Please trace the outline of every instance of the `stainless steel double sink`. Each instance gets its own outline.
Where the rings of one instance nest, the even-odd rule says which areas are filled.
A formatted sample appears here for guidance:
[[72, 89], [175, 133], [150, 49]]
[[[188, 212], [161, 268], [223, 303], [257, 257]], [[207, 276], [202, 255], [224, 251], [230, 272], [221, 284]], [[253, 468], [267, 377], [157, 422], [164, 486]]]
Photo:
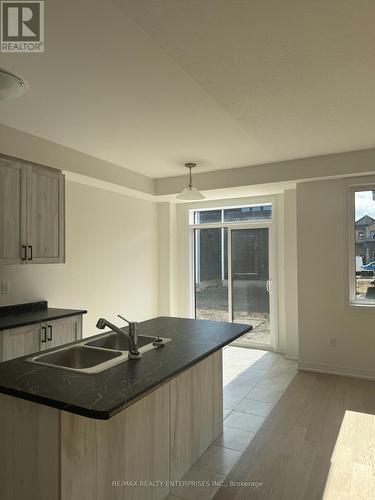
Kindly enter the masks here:
[[[117, 333], [110, 332], [102, 336], [93, 340], [87, 340], [71, 346], [63, 347], [47, 353], [37, 355], [27, 359], [27, 361], [38, 364], [82, 373], [93, 374], [99, 373], [116, 365], [128, 360], [129, 348], [128, 339], [117, 334]], [[154, 343], [157, 337], [146, 336], [138, 335], [138, 342], [139, 350], [142, 355], [149, 351], [160, 348], [172, 339], [159, 337], [162, 342]]]

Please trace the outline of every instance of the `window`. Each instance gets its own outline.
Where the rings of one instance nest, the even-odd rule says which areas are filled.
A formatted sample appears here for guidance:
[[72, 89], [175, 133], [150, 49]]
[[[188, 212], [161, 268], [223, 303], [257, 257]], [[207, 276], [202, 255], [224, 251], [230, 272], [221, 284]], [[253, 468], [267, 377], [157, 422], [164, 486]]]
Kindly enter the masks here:
[[354, 193], [354, 229], [351, 233], [354, 240], [352, 244], [353, 251], [351, 253], [351, 278], [353, 283], [352, 290], [352, 303], [375, 306], [375, 263], [374, 259], [375, 251], [375, 191], [371, 190], [356, 190]]
[[222, 210], [207, 210], [205, 211], [194, 211], [195, 215], [194, 220], [195, 224], [217, 223], [221, 223], [222, 221]]
[[202, 210], [193, 210], [193, 218], [194, 224], [236, 223], [268, 220], [272, 219], [272, 204], [265, 204], [263, 205], [257, 205], [244, 207]]

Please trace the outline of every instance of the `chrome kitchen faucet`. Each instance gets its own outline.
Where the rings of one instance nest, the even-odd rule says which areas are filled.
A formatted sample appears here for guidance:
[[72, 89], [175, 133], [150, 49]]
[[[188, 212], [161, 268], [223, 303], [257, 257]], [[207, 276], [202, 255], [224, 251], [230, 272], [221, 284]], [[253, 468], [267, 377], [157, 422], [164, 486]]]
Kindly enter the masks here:
[[99, 318], [96, 325], [97, 329], [103, 329], [107, 327], [111, 328], [114, 332], [127, 338], [129, 342], [129, 352], [128, 357], [131, 359], [140, 359], [142, 355], [139, 351], [138, 346], [138, 323], [129, 321], [121, 315], [117, 316], [129, 324], [129, 333], [120, 328], [103, 318]]

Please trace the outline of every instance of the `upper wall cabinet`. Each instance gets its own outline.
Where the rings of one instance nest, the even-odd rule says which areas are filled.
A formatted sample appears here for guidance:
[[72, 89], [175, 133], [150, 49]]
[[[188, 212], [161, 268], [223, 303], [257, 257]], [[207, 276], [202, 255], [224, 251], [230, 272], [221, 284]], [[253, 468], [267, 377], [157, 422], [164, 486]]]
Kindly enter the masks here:
[[40, 263], [53, 263], [64, 262], [65, 258], [65, 240], [64, 235], [65, 231], [64, 216], [64, 177], [60, 171], [44, 167], [32, 165], [27, 165], [26, 203], [27, 237], [27, 262]]
[[59, 170], [33, 164], [29, 164], [14, 160], [0, 158], [0, 264], [60, 263], [65, 261], [65, 228], [64, 177]]
[[26, 252], [26, 168], [20, 163], [3, 159], [0, 158], [0, 264], [16, 264], [21, 262]]

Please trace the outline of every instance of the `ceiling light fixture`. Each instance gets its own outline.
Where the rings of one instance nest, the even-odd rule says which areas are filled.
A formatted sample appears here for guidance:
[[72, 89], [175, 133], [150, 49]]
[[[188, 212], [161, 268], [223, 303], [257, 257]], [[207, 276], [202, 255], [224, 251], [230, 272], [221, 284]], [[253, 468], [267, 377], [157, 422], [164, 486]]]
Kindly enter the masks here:
[[198, 200], [205, 199], [205, 196], [200, 193], [196, 188], [192, 186], [192, 170], [196, 165], [196, 163], [187, 163], [186, 162], [185, 167], [189, 169], [189, 185], [183, 189], [183, 191], [178, 195], [177, 196], [178, 199], [191, 201], [194, 200]]
[[26, 82], [20, 77], [0, 67], [0, 100], [6, 100], [16, 98], [20, 96], [26, 92], [27, 88]]

